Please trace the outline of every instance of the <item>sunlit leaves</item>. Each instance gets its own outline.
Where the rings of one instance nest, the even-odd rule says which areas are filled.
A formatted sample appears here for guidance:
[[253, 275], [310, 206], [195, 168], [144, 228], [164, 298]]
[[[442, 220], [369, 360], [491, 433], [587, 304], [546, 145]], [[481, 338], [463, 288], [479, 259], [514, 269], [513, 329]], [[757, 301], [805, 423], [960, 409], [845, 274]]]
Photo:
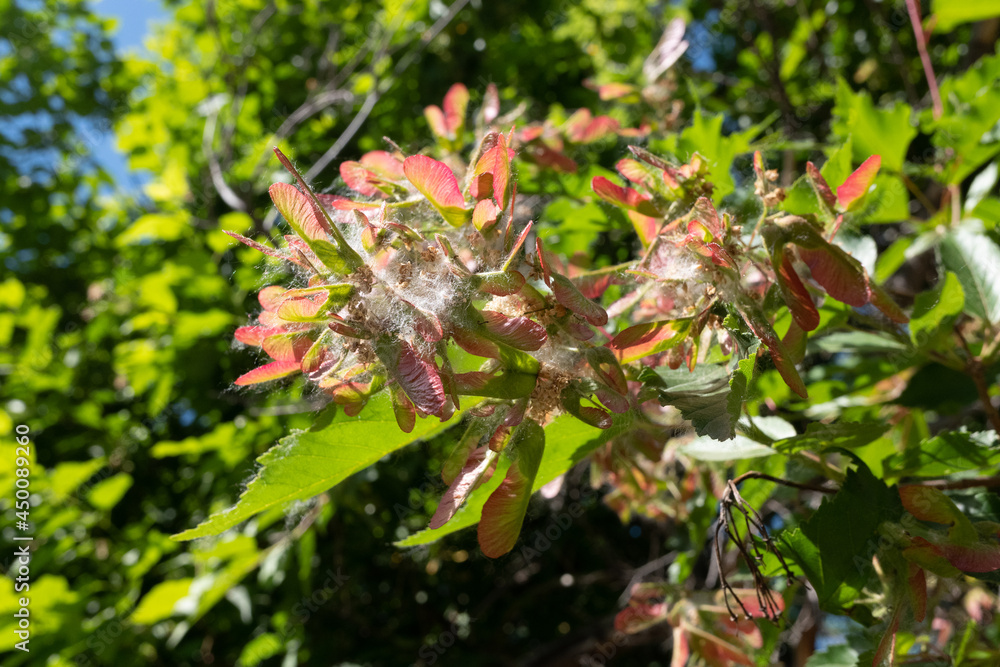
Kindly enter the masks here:
[[510, 551], [516, 543], [543, 455], [545, 436], [543, 429], [533, 421], [527, 420], [514, 433], [510, 446], [516, 458], [507, 471], [504, 481], [490, 496], [483, 507], [481, 519], [478, 530], [478, 538], [483, 554], [492, 558], [497, 558]]
[[951, 232], [942, 239], [940, 246], [941, 259], [947, 269], [956, 275], [962, 287], [966, 311], [991, 323], [1000, 323], [1000, 248], [988, 237], [982, 234], [963, 229]]
[[857, 468], [849, 471], [841, 488], [831, 499], [826, 499], [817, 511], [800, 527], [782, 534], [781, 539], [790, 554], [802, 568], [817, 593], [821, 608], [839, 612], [845, 606], [850, 605], [863, 588], [876, 580], [877, 575], [870, 562], [878, 546], [877, 532], [883, 521], [899, 521], [903, 514], [903, 508], [896, 490], [875, 478], [865, 465], [857, 461]]
[[432, 419], [419, 420], [409, 435], [399, 430], [388, 396], [382, 395], [371, 400], [359, 417], [350, 417], [341, 413], [325, 428], [286, 437], [258, 459], [260, 470], [251, 481], [235, 506], [213, 515], [196, 528], [180, 533], [174, 539], [187, 540], [218, 534], [269, 508], [282, 507], [296, 500], [308, 499], [334, 486], [352, 474], [367, 467], [392, 451], [448, 427]]
[[837, 204], [842, 211], [849, 210], [864, 197], [873, 183], [881, 165], [881, 158], [877, 154], [870, 157], [837, 188]]
[[621, 363], [627, 363], [671, 349], [680, 343], [686, 338], [690, 325], [690, 319], [654, 322], [632, 326], [621, 332], [613, 338], [609, 346], [616, 354]]
[[915, 345], [926, 348], [939, 337], [943, 330], [947, 330], [963, 309], [965, 301], [964, 293], [961, 283], [955, 274], [949, 271], [945, 273], [942, 279], [934, 289], [917, 295], [910, 321], [910, 336]]
[[404, 162], [404, 171], [407, 178], [428, 200], [448, 223], [457, 227], [465, 223], [470, 213], [465, 209], [465, 201], [458, 186], [458, 182], [451, 170], [445, 164], [427, 156], [415, 155], [407, 158]]
[[421, 357], [409, 343], [399, 341], [383, 340], [376, 345], [376, 351], [390, 375], [400, 386], [416, 408], [427, 414], [438, 414], [444, 405], [446, 398], [441, 378], [433, 363]]

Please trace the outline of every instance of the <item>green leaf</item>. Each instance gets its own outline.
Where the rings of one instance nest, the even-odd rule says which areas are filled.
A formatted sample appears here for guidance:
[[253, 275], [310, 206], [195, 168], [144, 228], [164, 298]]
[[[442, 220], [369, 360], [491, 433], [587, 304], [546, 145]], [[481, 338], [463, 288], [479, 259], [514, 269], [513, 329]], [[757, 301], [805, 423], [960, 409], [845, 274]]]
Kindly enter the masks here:
[[353, 474], [373, 464], [386, 455], [417, 440], [436, 434], [459, 421], [455, 416], [445, 424], [429, 418], [418, 421], [411, 434], [404, 433], [398, 428], [388, 393], [382, 393], [371, 400], [359, 416], [350, 418], [341, 412], [326, 428], [286, 437], [259, 458], [260, 470], [251, 481], [235, 506], [213, 515], [197, 527], [171, 537], [176, 540], [188, 540], [218, 534], [264, 510], [312, 497], [329, 489]]
[[769, 456], [777, 452], [771, 447], [758, 443], [743, 435], [737, 434], [732, 439], [724, 441], [705, 436], [697, 438], [691, 442], [678, 447], [678, 452], [696, 460], [707, 461], [731, 461]]
[[856, 354], [878, 353], [883, 354], [897, 354], [908, 350], [907, 345], [885, 334], [865, 331], [841, 331], [817, 338], [810, 339], [809, 344], [810, 351], [831, 354], [843, 353]]
[[752, 359], [742, 360], [750, 364], [741, 363], [732, 379], [724, 366], [701, 364], [692, 372], [683, 367], [675, 370], [662, 367], [655, 369], [642, 369], [639, 377], [645, 384], [643, 391], [651, 393], [657, 397], [661, 405], [671, 405], [680, 410], [684, 418], [692, 421], [698, 435], [707, 435], [718, 440], [731, 439], [734, 435], [734, 429], [753, 367]]
[[237, 663], [239, 667], [256, 667], [263, 661], [280, 653], [283, 647], [283, 643], [278, 635], [271, 633], [265, 633], [255, 637], [245, 645], [240, 655]]
[[[912, 110], [909, 105], [899, 102], [887, 108], [876, 108], [867, 92], [855, 93], [843, 78], [838, 83], [832, 128], [834, 134], [842, 140], [850, 136], [852, 140], [853, 163], [860, 163], [874, 155], [881, 155], [883, 168], [889, 172], [901, 171], [908, 146], [917, 133], [910, 121]], [[828, 178], [831, 188], [841, 184]]]
[[948, 32], [958, 25], [965, 23], [979, 21], [1000, 15], [1000, 0], [967, 0], [959, 3], [952, 0], [933, 0], [931, 6], [932, 11], [937, 21], [936, 29], [942, 32]]
[[153, 587], [142, 599], [130, 618], [131, 623], [142, 625], [150, 625], [170, 617], [174, 614], [174, 609], [177, 602], [187, 596], [193, 582], [193, 578], [183, 578], [162, 582]]
[[304, 239], [320, 261], [332, 272], [341, 275], [347, 275], [352, 272], [347, 262], [345, 261], [337, 247], [332, 242], [321, 239], [311, 239], [307, 237]]
[[[1000, 152], [1000, 139], [994, 130], [1000, 118], [1000, 88], [996, 84], [1000, 71], [1000, 56], [992, 55], [980, 59], [974, 66], [954, 76], [949, 76], [942, 79], [939, 89], [945, 112], [936, 120], [928, 109], [923, 115], [924, 131], [932, 134], [932, 143], [941, 150], [947, 158], [944, 171], [938, 178], [947, 184], [960, 184], [970, 175]], [[967, 7], [975, 3], [961, 3]]]
[[115, 246], [122, 247], [128, 245], [154, 241], [158, 242], [173, 241], [182, 237], [185, 231], [189, 229], [187, 215], [182, 213], [167, 214], [151, 213], [138, 217], [133, 224], [115, 239]]
[[133, 484], [133, 477], [126, 473], [119, 473], [94, 485], [87, 495], [88, 502], [96, 508], [107, 511], [113, 508], [121, 499]]
[[106, 457], [101, 457], [82, 462], [70, 461], [59, 463], [48, 476], [55, 502], [60, 502], [70, 495], [82, 484], [87, 481], [99, 470], [104, 467], [107, 462]]
[[938, 477], [966, 471], [980, 471], [984, 474], [993, 474], [1000, 465], [1000, 446], [996, 433], [991, 431], [980, 432], [952, 431], [941, 433], [893, 455], [883, 462], [884, 469], [894, 477], [914, 476], [923, 477]]
[[957, 230], [946, 235], [939, 246], [941, 259], [945, 267], [956, 275], [964, 292], [966, 311], [991, 323], [1000, 323], [1000, 248], [986, 235], [968, 230]]
[[715, 185], [712, 198], [716, 204], [735, 189], [730, 169], [735, 158], [750, 151], [752, 139], [761, 132], [766, 123], [755, 125], [742, 132], [723, 136], [723, 128], [724, 114], [706, 116], [701, 109], [695, 109], [691, 123], [680, 135], [678, 139], [668, 143], [668, 150], [676, 153], [685, 161], [690, 160], [691, 156], [696, 152], [706, 158], [711, 176], [711, 180]]
[[942, 329], [950, 329], [954, 320], [963, 310], [965, 299], [961, 283], [955, 273], [949, 271], [934, 289], [917, 295], [910, 321], [910, 337], [917, 347], [927, 347], [935, 341]]
[[[545, 428], [545, 448], [532, 488], [533, 493], [571, 468], [600, 446], [631, 429], [637, 420], [636, 414], [631, 413], [613, 414], [613, 425], [605, 430], [590, 426], [567, 414], [560, 416]], [[412, 547], [430, 543], [450, 534], [479, 522], [484, 504], [505, 477], [507, 458], [503, 457], [489, 482], [478, 488], [471, 494], [463, 506], [449, 522], [440, 528], [423, 530], [395, 543], [396, 547]]]
[[849, 471], [841, 488], [832, 499], [826, 499], [812, 517], [798, 528], [781, 534], [781, 542], [804, 571], [817, 593], [821, 608], [838, 613], [861, 589], [878, 578], [870, 560], [878, 548], [877, 531], [884, 521], [899, 521], [904, 512], [897, 490], [874, 477], [866, 465], [856, 460], [857, 467]]
[[831, 447], [837, 447], [851, 449], [866, 445], [882, 436], [888, 429], [888, 425], [880, 422], [846, 422], [830, 424], [814, 422], [808, 425], [806, 433], [776, 441], [773, 446], [779, 451], [788, 454], [804, 450], [822, 451]]

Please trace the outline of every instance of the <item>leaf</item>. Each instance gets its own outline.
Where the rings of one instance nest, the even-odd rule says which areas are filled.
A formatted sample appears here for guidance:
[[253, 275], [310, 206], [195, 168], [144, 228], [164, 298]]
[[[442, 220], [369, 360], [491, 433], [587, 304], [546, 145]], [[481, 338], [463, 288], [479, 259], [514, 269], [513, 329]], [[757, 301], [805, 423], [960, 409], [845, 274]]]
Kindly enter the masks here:
[[860, 202], [868, 192], [873, 183], [881, 165], [881, 157], [877, 155], [872, 155], [837, 188], [837, 201], [840, 211], [847, 211], [852, 209], [854, 205]]
[[789, 255], [779, 249], [772, 257], [772, 264], [775, 268], [777, 281], [786, 303], [796, 322], [803, 331], [811, 331], [816, 329], [819, 324], [819, 314], [813, 302], [812, 297], [795, 270]]
[[269, 191], [271, 198], [279, 212], [292, 228], [296, 234], [306, 241], [327, 239], [325, 227], [309, 198], [293, 185], [286, 183], [275, 183], [270, 186]]
[[117, 505], [124, 495], [133, 485], [133, 477], [126, 473], [120, 473], [102, 480], [94, 485], [87, 493], [87, 501], [96, 508], [105, 511], [110, 510]]
[[295, 373], [301, 371], [300, 362], [294, 361], [275, 361], [252, 370], [240, 376], [234, 383], [239, 386], [243, 386], [265, 382], [281, 378]]
[[759, 306], [749, 301], [736, 305], [739, 311], [754, 334], [770, 352], [773, 363], [784, 381], [796, 394], [803, 398], [809, 398], [805, 385], [796, 369], [789, 352], [768, 321]]
[[598, 407], [582, 405], [582, 400], [587, 392], [583, 393], [574, 383], [563, 389], [560, 395], [560, 402], [563, 410], [589, 425], [602, 429], [610, 428], [613, 423], [613, 418], [609, 412]]
[[[613, 415], [613, 425], [605, 431], [586, 424], [567, 414], [561, 415], [545, 428], [545, 444], [543, 456], [533, 486], [533, 493], [558, 477], [578, 463], [600, 446], [632, 429], [637, 417], [632, 413]], [[434, 530], [424, 530], [394, 544], [398, 547], [411, 547], [431, 543], [449, 534], [478, 523], [484, 505], [494, 489], [498, 487], [503, 477], [505, 463], [502, 459], [491, 481], [475, 490], [455, 517], [441, 528]]]
[[471, 453], [462, 469], [454, 478], [445, 492], [429, 524], [431, 530], [439, 528], [448, 522], [455, 514], [472, 491], [477, 487], [491, 465], [495, 463], [497, 453], [487, 447], [483, 447]]
[[949, 233], [942, 240], [939, 247], [942, 262], [946, 268], [957, 276], [964, 293], [966, 311], [993, 324], [1000, 323], [1000, 249], [987, 235], [967, 230], [957, 230]]
[[484, 505], [478, 531], [478, 541], [484, 555], [491, 558], [497, 558], [509, 552], [517, 541], [530, 499], [545, 447], [545, 432], [535, 421], [525, 420], [515, 431], [508, 447], [517, 457], [508, 469], [504, 481], [490, 496]]
[[361, 163], [354, 161], [345, 161], [340, 164], [339, 168], [339, 172], [347, 187], [367, 197], [386, 196], [378, 186], [383, 182], [374, 172], [364, 167]]
[[1000, 466], [1000, 446], [995, 432], [989, 431], [974, 433], [962, 431], [943, 432], [894, 454], [884, 461], [884, 469], [895, 477], [940, 477], [960, 472], [976, 470], [985, 475], [994, 473]]
[[455, 417], [444, 423], [428, 420], [420, 420], [409, 435], [398, 428], [389, 397], [384, 393], [371, 398], [359, 416], [350, 417], [339, 411], [333, 421], [321, 430], [305, 432], [283, 438], [257, 460], [260, 469], [248, 485], [235, 506], [213, 515], [197, 527], [173, 536], [172, 539], [182, 541], [218, 534], [264, 510], [283, 507], [294, 501], [308, 499], [331, 488], [356, 472], [366, 468], [397, 449], [445, 430], [458, 421]]
[[416, 422], [416, 416], [414, 406], [407, 395], [398, 384], [393, 384], [390, 388], [390, 394], [394, 414], [397, 424], [402, 431], [406, 433], [412, 432]]
[[510, 156], [505, 136], [501, 133], [495, 133], [495, 144], [483, 154], [476, 164], [469, 193], [478, 200], [487, 200], [492, 197], [500, 210], [507, 208], [509, 196], [508, 189], [510, 178]]
[[669, 320], [635, 325], [624, 330], [613, 338], [609, 346], [616, 354], [620, 363], [627, 363], [668, 350], [685, 340], [690, 327], [691, 319]]
[[157, 584], [143, 596], [135, 610], [128, 619], [133, 623], [139, 625], [151, 625], [170, 617], [174, 614], [174, 608], [178, 601], [186, 597], [194, 580], [190, 577], [165, 581]]
[[516, 270], [508, 270], [475, 274], [471, 279], [472, 284], [477, 288], [496, 296], [508, 296], [520, 292], [526, 282], [524, 276]]
[[811, 162], [806, 162], [806, 175], [817, 196], [830, 210], [834, 209], [836, 202], [836, 198], [826, 180], [818, 168]]
[[707, 436], [700, 437], [677, 448], [678, 452], [696, 460], [705, 461], [732, 461], [769, 456], [777, 452], [772, 448], [754, 441], [744, 435], [736, 434], [732, 439], [723, 441]]
[[[671, 405], [680, 410], [684, 418], [691, 421], [699, 435], [706, 435], [719, 440], [732, 439], [739, 412], [731, 413], [730, 396], [731, 390], [729, 374], [722, 365], [699, 364], [692, 372], [683, 367], [675, 370], [662, 367], [654, 369], [644, 368], [638, 377], [646, 384], [642, 392], [649, 392], [657, 397], [661, 405]], [[644, 393], [640, 393], [639, 401], [643, 399]]]
[[948, 271], [935, 288], [916, 296], [910, 322], [910, 338], [917, 347], [924, 348], [932, 344], [946, 330], [950, 330], [953, 321], [963, 310], [965, 299], [961, 283], [955, 273]]
[[528, 351], [536, 351], [544, 345], [547, 339], [546, 331], [543, 326], [526, 317], [509, 317], [497, 312], [485, 310], [480, 312], [483, 318], [485, 328], [496, 341], [504, 343], [516, 349]]
[[496, 223], [502, 211], [491, 199], [483, 199], [477, 203], [473, 211], [472, 218], [473, 223], [477, 230], [481, 232], [492, 228]]
[[383, 339], [376, 344], [376, 353], [386, 368], [390, 376], [398, 383], [417, 409], [429, 415], [438, 414], [444, 406], [446, 399], [441, 378], [434, 364], [421, 358], [408, 342], [394, 339]]
[[951, 0], [932, 0], [931, 10], [937, 22], [937, 30], [943, 33], [949, 32], [960, 24], [984, 20], [1000, 15], [1000, 0], [971, 0], [967, 2], [955, 2]]
[[456, 227], [462, 226], [469, 218], [469, 213], [465, 208], [465, 202], [458, 185], [457, 179], [447, 165], [427, 156], [421, 155], [415, 155], [405, 158], [403, 168], [407, 178], [428, 200], [448, 223]]
[[860, 307], [869, 302], [868, 282], [860, 263], [840, 248], [831, 244], [825, 244], [815, 248], [798, 248], [798, 255], [810, 269], [813, 279], [823, 287], [830, 296], [851, 306]]
[[[840, 78], [837, 83], [832, 130], [839, 140], [851, 139], [852, 156], [855, 163], [863, 161], [874, 155], [881, 155], [881, 162], [887, 171], [898, 172], [902, 170], [906, 153], [910, 143], [917, 134], [917, 129], [911, 124], [912, 108], [905, 103], [897, 102], [890, 107], [876, 108], [867, 92], [855, 93], [844, 79]], [[832, 182], [838, 182], [828, 174], [827, 178]]]
[[597, 195], [609, 203], [652, 217], [658, 217], [659, 213], [648, 197], [627, 186], [623, 187], [616, 185], [604, 176], [597, 176], [592, 179], [592, 188]]
[[913, 609], [914, 619], [917, 623], [922, 623], [926, 615], [927, 599], [927, 588], [926, 575], [924, 569], [911, 562], [908, 567], [907, 584], [907, 592], [910, 603]]
[[859, 448], [872, 442], [880, 437], [888, 430], [889, 426], [883, 422], [845, 422], [829, 424], [817, 422], [809, 423], [805, 433], [776, 441], [773, 445], [778, 451], [789, 454], [805, 450], [820, 452], [832, 447], [837, 447], [847, 449]]
[[559, 303], [591, 324], [598, 327], [606, 325], [609, 317], [603, 307], [586, 297], [569, 278], [557, 273], [551, 273], [552, 284], [551, 288], [554, 296]]
[[600, 379], [621, 395], [627, 395], [629, 391], [626, 377], [617, 359], [609, 349], [604, 347], [596, 347], [585, 350], [585, 356], [590, 366]]
[[446, 128], [451, 136], [456, 136], [461, 133], [464, 125], [467, 107], [469, 100], [469, 92], [465, 85], [461, 83], [455, 83], [449, 89], [444, 97], [443, 106]]
[[187, 215], [180, 213], [169, 214], [151, 213], [139, 217], [123, 232], [115, 238], [115, 245], [119, 247], [152, 241], [161, 242], [172, 241], [182, 238], [185, 232], [190, 227]]
[[899, 486], [899, 494], [903, 507], [916, 518], [920, 520], [947, 525], [952, 528], [949, 531], [949, 538], [966, 544], [974, 544], [977, 540], [977, 533], [970, 520], [946, 494], [940, 490], [918, 484]]
[[844, 605], [852, 600], [855, 594], [878, 577], [870, 562], [878, 547], [877, 531], [884, 521], [899, 521], [904, 511], [896, 489], [877, 479], [862, 462], [855, 460], [856, 467], [849, 470], [841, 489], [831, 498], [825, 499], [818, 510], [798, 529], [783, 532], [780, 541], [804, 571], [818, 596], [821, 608], [834, 613], [842, 611]]

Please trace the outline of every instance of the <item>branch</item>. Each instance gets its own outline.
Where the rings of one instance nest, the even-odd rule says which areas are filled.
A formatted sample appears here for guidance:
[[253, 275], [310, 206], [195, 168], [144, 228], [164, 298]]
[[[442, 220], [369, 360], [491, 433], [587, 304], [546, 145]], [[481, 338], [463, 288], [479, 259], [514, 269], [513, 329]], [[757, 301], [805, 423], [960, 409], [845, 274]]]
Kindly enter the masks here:
[[249, 212], [246, 204], [225, 182], [220, 164], [213, 148], [213, 142], [219, 109], [211, 109], [206, 119], [203, 134], [203, 151], [207, 159], [212, 182], [216, 190], [227, 205], [231, 208], [241, 212]]
[[760, 479], [786, 486], [803, 490], [809, 490], [829, 494], [835, 494], [837, 489], [795, 482], [776, 477], [763, 473], [755, 471], [749, 471], [732, 480], [732, 484], [738, 485], [747, 479]]
[[[382, 95], [390, 89], [395, 78], [402, 74], [423, 50], [454, 18], [460, 10], [468, 4], [470, 0], [456, 0], [445, 14], [421, 35], [420, 43], [399, 61], [393, 71], [393, 76], [379, 83], [388, 83], [384, 88], [380, 85], [375, 86], [349, 125], [333, 144], [305, 174], [305, 179], [310, 180], [320, 173], [331, 161], [335, 159], [343, 149], [352, 139], [367, 118]], [[380, 56], [375, 56], [373, 62], [378, 60]]]
[[943, 112], [943, 106], [936, 78], [926, 46], [925, 36], [922, 28], [919, 8], [915, 0], [906, 0], [909, 15], [915, 36], [918, 50], [929, 87], [932, 100], [933, 116], [935, 120], [939, 119]]

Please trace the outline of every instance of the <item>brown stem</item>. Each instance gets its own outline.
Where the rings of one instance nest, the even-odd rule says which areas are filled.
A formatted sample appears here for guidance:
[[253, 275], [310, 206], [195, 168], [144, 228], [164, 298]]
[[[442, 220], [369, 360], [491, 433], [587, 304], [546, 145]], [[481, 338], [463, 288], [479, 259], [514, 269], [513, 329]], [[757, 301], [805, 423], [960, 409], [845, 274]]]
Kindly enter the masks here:
[[926, 47], [925, 36], [922, 28], [919, 8], [915, 0], [906, 0], [908, 11], [925, 75], [927, 79], [932, 100], [933, 116], [935, 120], [939, 119], [943, 112], [943, 106], [929, 54]]
[[978, 477], [953, 481], [943, 480], [933, 480], [920, 482], [919, 485], [942, 490], [954, 490], [983, 487], [990, 488], [1000, 486], [1000, 476], [992, 476], [990, 477]]
[[1000, 413], [993, 405], [989, 393], [989, 388], [985, 379], [983, 362], [979, 357], [973, 354], [960, 329], [956, 328], [955, 333], [959, 343], [969, 357], [965, 369], [973, 381], [977, 391], [978, 396], [989, 421], [994, 431], [1000, 435]]
[[939, 211], [909, 177], [901, 172], [897, 174], [900, 176], [908, 190], [916, 197], [932, 217]]
[[733, 479], [732, 483], [737, 485], [747, 479], [761, 479], [782, 485], [798, 489], [815, 491], [828, 494], [835, 494], [838, 490], [825, 487], [795, 482], [776, 477], [756, 471], [749, 471]]
[[981, 362], [978, 358], [973, 358], [967, 366], [967, 370], [975, 384], [978, 395], [988, 419], [994, 431], [1000, 434], [1000, 413], [993, 405], [989, 393], [989, 389], [985, 379], [983, 366]]

